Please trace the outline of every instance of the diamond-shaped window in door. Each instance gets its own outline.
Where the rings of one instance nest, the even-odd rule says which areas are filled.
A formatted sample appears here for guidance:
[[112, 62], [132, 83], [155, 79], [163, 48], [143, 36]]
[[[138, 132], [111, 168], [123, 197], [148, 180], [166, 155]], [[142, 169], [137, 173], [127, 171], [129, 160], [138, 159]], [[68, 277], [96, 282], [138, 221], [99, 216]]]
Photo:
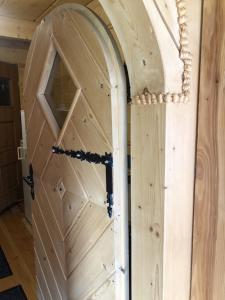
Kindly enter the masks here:
[[58, 125], [60, 129], [62, 128], [71, 105], [74, 99], [77, 89], [73, 81], [62, 60], [58, 54], [56, 54], [52, 68], [44, 95], [46, 99]]

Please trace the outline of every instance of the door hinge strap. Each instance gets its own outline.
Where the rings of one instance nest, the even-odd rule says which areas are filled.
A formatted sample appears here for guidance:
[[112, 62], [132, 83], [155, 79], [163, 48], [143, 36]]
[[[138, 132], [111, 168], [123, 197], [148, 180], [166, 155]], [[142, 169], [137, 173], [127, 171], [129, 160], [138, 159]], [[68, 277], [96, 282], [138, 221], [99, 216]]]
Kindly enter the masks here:
[[85, 152], [81, 150], [77, 151], [71, 150], [63, 150], [63, 149], [59, 147], [53, 146], [51, 151], [55, 154], [67, 155], [66, 156], [90, 163], [99, 164], [104, 165], [106, 168], [106, 182], [107, 202], [108, 206], [107, 207], [107, 211], [110, 218], [112, 217], [113, 209], [113, 177], [112, 173], [113, 167], [113, 158], [111, 153], [105, 153], [105, 155], [101, 155], [96, 153], [86, 152]]

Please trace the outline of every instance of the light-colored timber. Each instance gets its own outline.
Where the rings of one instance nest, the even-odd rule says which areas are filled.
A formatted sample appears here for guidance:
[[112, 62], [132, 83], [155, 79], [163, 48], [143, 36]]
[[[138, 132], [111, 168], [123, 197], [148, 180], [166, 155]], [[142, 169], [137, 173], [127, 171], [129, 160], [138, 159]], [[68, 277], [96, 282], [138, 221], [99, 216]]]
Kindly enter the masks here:
[[[182, 85], [180, 91], [172, 93], [169, 91], [166, 93], [154, 93], [150, 92], [145, 87], [143, 94], [137, 96], [133, 99], [132, 104], [140, 104], [144, 105], [151, 104], [174, 103], [186, 103], [190, 100], [189, 97], [191, 89], [191, 81], [192, 59], [192, 55], [189, 49], [188, 29], [187, 16], [186, 14], [187, 10], [184, 0], [176, 0], [177, 16], [176, 16], [179, 29], [179, 44], [178, 42], [179, 56], [183, 64]], [[158, 9], [158, 2], [156, 5]]]
[[216, 300], [224, 298], [225, 290], [224, 275], [225, 277], [225, 262], [224, 258], [225, 240], [224, 232], [225, 226], [224, 212], [225, 206], [225, 142], [224, 138], [225, 120], [224, 89], [225, 55], [225, 46], [224, 42], [225, 34], [225, 2], [220, 0], [216, 1], [205, 0], [203, 7], [202, 43], [201, 56], [200, 81], [199, 112], [199, 118], [197, 137], [197, 152], [195, 192], [194, 223], [193, 252], [193, 267], [192, 290], [191, 300]]
[[92, 0], [38, 0], [40, 1], [32, 0], [5, 0], [0, 2], [0, 38], [11, 38], [25, 40], [31, 40], [33, 36], [35, 30], [38, 25], [43, 18], [55, 8], [58, 6], [68, 2], [77, 3], [84, 5], [88, 5]]
[[0, 37], [11, 38], [26, 40], [31, 40], [35, 29], [36, 29], [37, 24], [33, 22], [28, 21], [19, 19], [4, 17], [6, 16], [0, 16]]
[[69, 0], [65, 1], [66, 0], [38, 0], [40, 1], [32, 0], [28, 0], [30, 1], [24, 0], [5, 0], [0, 2], [0, 16], [4, 16], [12, 19], [15, 18], [21, 20], [26, 20], [31, 22], [40, 20], [54, 8], [57, 6], [61, 5], [66, 2], [70, 2], [77, 3], [84, 5], [86, 5], [92, 1], [88, 0], [72, 0], [74, 1]]
[[[71, 4], [59, 7], [43, 20], [35, 33], [28, 56], [25, 72], [24, 89], [26, 120], [28, 135], [28, 157], [34, 168], [36, 199], [33, 205], [33, 215], [35, 250], [38, 274], [39, 299], [47, 293], [53, 299], [86, 299], [95, 295], [96, 299], [103, 299], [105, 294], [116, 299], [129, 300], [128, 279], [129, 275], [128, 252], [128, 233], [126, 147], [126, 90], [122, 62], [110, 36], [98, 18], [84, 7]], [[62, 128], [60, 129], [45, 99], [45, 92], [56, 53], [60, 56], [70, 75], [76, 88], [72, 104]], [[112, 151], [114, 162], [114, 195], [113, 218], [109, 218], [107, 211], [105, 177], [105, 167], [97, 165], [93, 165], [53, 154], [51, 149], [54, 144], [67, 149], [83, 150], [101, 154]], [[60, 186], [65, 190], [60, 194]]]
[[[131, 139], [132, 173], [131, 196], [132, 254], [132, 299], [139, 300], [149, 299], [184, 300], [189, 299], [190, 293], [191, 264], [192, 225], [194, 171], [195, 161], [195, 144], [199, 57], [201, 16], [201, 1], [197, 2], [189, 0], [186, 4], [188, 21], [187, 21], [190, 33], [190, 50], [193, 54], [193, 71], [191, 81], [190, 101], [186, 106], [176, 105], [131, 105]], [[128, 68], [131, 87], [131, 97], [141, 94], [146, 87], [150, 93], [163, 93], [182, 90], [182, 82], [183, 64], [179, 56], [179, 28], [177, 20], [177, 2], [151, 1], [132, 1], [114, 2], [102, 0], [101, 3], [118, 37]], [[162, 9], [165, 5], [167, 9]], [[170, 22], [166, 22], [169, 18]]]

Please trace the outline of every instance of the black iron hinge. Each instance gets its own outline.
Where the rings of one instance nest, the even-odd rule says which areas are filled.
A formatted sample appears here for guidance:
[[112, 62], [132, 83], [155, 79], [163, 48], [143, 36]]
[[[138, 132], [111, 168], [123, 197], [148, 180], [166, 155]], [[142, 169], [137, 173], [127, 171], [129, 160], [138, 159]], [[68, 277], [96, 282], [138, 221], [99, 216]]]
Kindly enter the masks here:
[[51, 151], [55, 154], [63, 154], [72, 158], [78, 159], [82, 161], [86, 161], [89, 163], [101, 164], [105, 166], [106, 168], [106, 182], [107, 202], [108, 206], [107, 207], [107, 211], [110, 218], [112, 217], [113, 209], [113, 176], [112, 172], [113, 168], [113, 158], [111, 153], [105, 153], [105, 155], [101, 155], [94, 153], [89, 152], [85, 152], [81, 150], [80, 151], [68, 150], [63, 150], [63, 149], [59, 147], [53, 146]]

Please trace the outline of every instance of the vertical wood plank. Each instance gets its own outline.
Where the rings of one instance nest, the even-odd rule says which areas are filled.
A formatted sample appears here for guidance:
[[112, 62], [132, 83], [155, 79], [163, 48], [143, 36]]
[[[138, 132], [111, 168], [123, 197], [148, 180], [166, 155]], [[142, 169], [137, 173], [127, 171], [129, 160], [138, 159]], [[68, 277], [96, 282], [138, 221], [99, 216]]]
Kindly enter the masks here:
[[194, 224], [193, 259], [192, 300], [216, 300], [224, 298], [225, 290], [224, 275], [225, 277], [225, 263], [224, 259], [225, 239], [224, 235], [225, 223], [224, 215], [225, 203], [225, 191], [224, 187], [225, 177], [225, 142], [224, 138], [225, 120], [224, 87], [225, 57], [225, 2], [222, 0], [210, 1], [212, 0], [205, 0], [203, 11], [203, 26], [201, 62], [200, 92], [197, 152], [196, 184], [195, 197]]
[[134, 300], [151, 299], [157, 300], [162, 299], [163, 253], [163, 240], [164, 188], [165, 148], [165, 104], [158, 106], [144, 106], [140, 107], [134, 106], [132, 108], [132, 169], [132, 217], [132, 279], [132, 294]]
[[193, 206], [195, 162], [196, 156], [196, 130], [197, 108], [199, 77], [200, 34], [201, 22], [201, 1], [188, 0], [186, 5], [189, 34], [189, 45], [192, 56], [192, 68], [190, 98], [189, 104], [181, 105], [168, 105], [166, 115], [166, 148], [165, 153], [166, 157], [165, 174], [164, 225], [164, 246], [163, 269], [163, 300], [189, 300], [190, 296], [191, 274], [192, 237], [193, 227]]

